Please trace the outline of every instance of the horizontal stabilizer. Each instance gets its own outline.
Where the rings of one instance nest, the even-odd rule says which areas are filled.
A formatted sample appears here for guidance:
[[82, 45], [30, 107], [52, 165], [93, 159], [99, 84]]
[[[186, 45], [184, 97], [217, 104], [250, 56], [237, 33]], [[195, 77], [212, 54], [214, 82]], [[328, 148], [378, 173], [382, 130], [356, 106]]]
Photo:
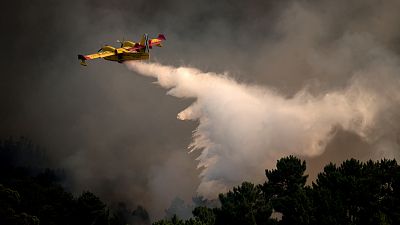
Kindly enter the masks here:
[[80, 64], [84, 66], [87, 66], [86, 61], [86, 57], [82, 55], [78, 55], [78, 59], [81, 60]]

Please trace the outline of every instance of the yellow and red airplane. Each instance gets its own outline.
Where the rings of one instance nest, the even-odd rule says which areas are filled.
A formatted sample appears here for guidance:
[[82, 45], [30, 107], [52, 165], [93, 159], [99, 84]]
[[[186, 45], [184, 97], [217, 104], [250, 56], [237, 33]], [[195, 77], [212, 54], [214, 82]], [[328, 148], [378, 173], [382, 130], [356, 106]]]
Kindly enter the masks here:
[[108, 45], [103, 46], [97, 53], [88, 55], [78, 55], [78, 59], [81, 60], [80, 64], [87, 67], [86, 60], [90, 60], [98, 58], [102, 58], [106, 60], [115, 61], [121, 63], [125, 61], [134, 60], [148, 60], [150, 56], [148, 51], [154, 46], [162, 47], [162, 41], [167, 40], [163, 34], [159, 34], [157, 38], [149, 39], [148, 34], [144, 34], [142, 38], [139, 43], [137, 43], [130, 41], [117, 41], [121, 44], [120, 48], [116, 48]]

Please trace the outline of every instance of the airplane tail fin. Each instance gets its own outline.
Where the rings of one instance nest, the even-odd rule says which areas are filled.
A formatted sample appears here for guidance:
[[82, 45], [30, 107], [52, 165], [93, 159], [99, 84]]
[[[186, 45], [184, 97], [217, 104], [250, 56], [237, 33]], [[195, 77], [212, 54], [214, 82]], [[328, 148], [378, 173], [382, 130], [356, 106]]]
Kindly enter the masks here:
[[158, 37], [158, 39], [162, 40], [166, 40], [165, 36], [163, 35], [165, 34], [159, 34]]
[[83, 66], [87, 66], [86, 61], [86, 59], [84, 55], [78, 55], [78, 59], [82, 61], [79, 63]]

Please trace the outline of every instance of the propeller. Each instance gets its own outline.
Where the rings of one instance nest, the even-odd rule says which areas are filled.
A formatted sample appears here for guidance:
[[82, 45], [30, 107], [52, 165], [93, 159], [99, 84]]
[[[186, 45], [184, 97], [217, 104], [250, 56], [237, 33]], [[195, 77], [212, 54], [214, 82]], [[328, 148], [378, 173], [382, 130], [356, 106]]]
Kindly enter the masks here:
[[149, 52], [149, 38], [148, 34], [145, 34], [145, 52]]
[[120, 46], [122, 49], [123, 45], [123, 44], [125, 41], [124, 37], [122, 41], [118, 40], [115, 42], [120, 43]]

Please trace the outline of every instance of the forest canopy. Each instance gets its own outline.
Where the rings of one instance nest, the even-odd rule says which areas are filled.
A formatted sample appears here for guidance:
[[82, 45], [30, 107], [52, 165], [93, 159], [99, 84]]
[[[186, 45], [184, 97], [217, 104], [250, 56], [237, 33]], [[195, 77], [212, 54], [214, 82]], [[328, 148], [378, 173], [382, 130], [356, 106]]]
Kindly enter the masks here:
[[361, 162], [355, 159], [346, 160], [341, 165], [328, 164], [318, 176], [315, 182], [310, 185], [306, 185], [307, 177], [305, 173], [307, 163], [294, 156], [288, 156], [277, 161], [276, 169], [265, 171], [266, 181], [262, 184], [253, 184], [249, 182], [245, 182], [229, 191], [219, 195], [220, 206], [212, 208], [202, 207], [195, 208], [193, 212], [193, 218], [184, 221], [176, 217], [156, 222], [155, 225], [271, 225], [328, 225], [347, 224], [355, 225], [400, 224], [400, 167], [395, 160], [386, 160]]
[[[156, 225], [283, 225], [296, 224], [301, 225], [358, 224], [363, 225], [374, 224], [400, 224], [400, 167], [395, 160], [383, 159], [379, 161], [371, 161], [364, 162], [354, 159], [347, 160], [338, 165], [331, 163], [326, 165], [315, 181], [307, 186], [306, 162], [294, 156], [288, 156], [278, 160], [275, 169], [265, 171], [265, 182], [261, 184], [254, 184], [246, 181], [225, 193], [219, 194], [217, 206], [213, 204], [206, 204], [207, 200], [202, 200], [201, 206], [195, 207], [192, 213], [194, 217], [184, 220], [166, 210], [168, 218], [152, 223]], [[146, 225], [150, 224], [150, 217], [145, 208], [139, 206], [134, 210], [130, 210], [122, 202], [115, 207], [110, 207], [94, 194], [89, 191], [84, 191], [76, 197], [62, 186], [65, 174], [61, 168], [49, 168], [45, 151], [25, 138], [13, 139], [11, 138], [0, 142], [0, 224], [35, 225], [66, 224], [91, 224], [118, 225], [135, 224]]]

